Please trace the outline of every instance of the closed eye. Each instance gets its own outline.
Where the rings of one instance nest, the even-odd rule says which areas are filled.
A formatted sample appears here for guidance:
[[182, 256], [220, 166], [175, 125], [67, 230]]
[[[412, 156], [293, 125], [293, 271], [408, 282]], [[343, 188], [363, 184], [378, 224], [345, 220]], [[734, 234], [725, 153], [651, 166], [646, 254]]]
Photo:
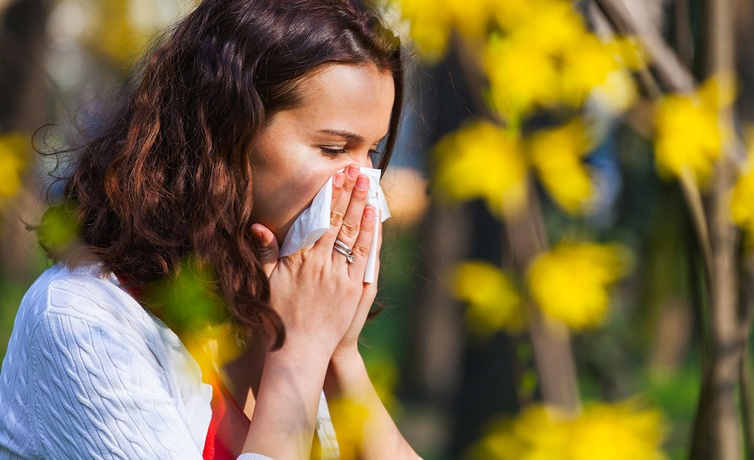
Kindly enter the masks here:
[[343, 148], [337, 147], [324, 146], [320, 146], [320, 150], [325, 154], [329, 156], [336, 156], [344, 153], [347, 151]]

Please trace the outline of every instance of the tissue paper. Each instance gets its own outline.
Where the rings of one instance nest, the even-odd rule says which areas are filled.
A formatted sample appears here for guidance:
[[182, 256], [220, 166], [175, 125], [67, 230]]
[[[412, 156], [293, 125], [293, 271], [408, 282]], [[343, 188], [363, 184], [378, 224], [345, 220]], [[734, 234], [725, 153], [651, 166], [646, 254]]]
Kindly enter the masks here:
[[[281, 247], [280, 258], [290, 255], [307, 246], [314, 244], [330, 228], [330, 220], [332, 196], [332, 175], [315, 197], [311, 205], [301, 213], [293, 223]], [[383, 222], [391, 216], [380, 184], [381, 169], [361, 168], [360, 172], [370, 178], [367, 203], [374, 207], [378, 218]], [[364, 280], [366, 282], [372, 283], [376, 277], [375, 268], [376, 269], [378, 232], [374, 232], [372, 244], [368, 258]]]

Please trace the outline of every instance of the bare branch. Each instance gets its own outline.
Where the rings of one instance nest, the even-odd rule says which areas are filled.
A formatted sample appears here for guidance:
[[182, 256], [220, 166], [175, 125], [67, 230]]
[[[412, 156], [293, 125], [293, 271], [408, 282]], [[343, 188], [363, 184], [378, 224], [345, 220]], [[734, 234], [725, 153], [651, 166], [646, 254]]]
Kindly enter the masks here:
[[651, 21], [642, 20], [636, 13], [637, 7], [630, 7], [634, 2], [630, 0], [594, 0], [611, 23], [615, 25], [617, 29], [628, 33], [635, 34], [664, 84], [675, 92], [690, 92], [695, 88], [695, 82], [693, 76], [684, 66], [674, 51], [665, 41], [659, 31], [653, 26]]

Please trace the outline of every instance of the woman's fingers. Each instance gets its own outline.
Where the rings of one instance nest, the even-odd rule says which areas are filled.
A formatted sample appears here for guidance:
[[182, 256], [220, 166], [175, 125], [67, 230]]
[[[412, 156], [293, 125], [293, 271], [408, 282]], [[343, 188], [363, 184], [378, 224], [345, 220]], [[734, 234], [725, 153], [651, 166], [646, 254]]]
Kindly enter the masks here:
[[345, 170], [344, 172], [338, 172], [333, 175], [333, 187], [332, 198], [331, 202], [330, 209], [334, 209], [335, 206], [340, 196], [343, 191], [343, 188], [346, 178]]
[[377, 212], [375, 208], [367, 206], [363, 212], [359, 228], [360, 230], [352, 248], [352, 252], [354, 259], [354, 263], [349, 266], [353, 268], [349, 272], [357, 271], [355, 273], [360, 273], [363, 278], [364, 270], [372, 243], [377, 221]]
[[263, 225], [257, 223], [251, 226], [251, 231], [257, 243], [257, 256], [258, 256], [266, 274], [269, 277], [278, 262], [279, 256], [279, 245], [273, 232]]
[[356, 165], [351, 165], [345, 168], [342, 188], [338, 191], [334, 189], [334, 203], [331, 208], [330, 224], [330, 228], [313, 246], [322, 248], [326, 251], [332, 250], [335, 240], [342, 225], [351, 199], [351, 195], [355, 187], [356, 181], [359, 175], [359, 167]]
[[349, 248], [353, 247], [360, 233], [361, 223], [367, 200], [369, 185], [369, 178], [365, 175], [358, 175], [355, 186], [351, 194], [351, 198], [337, 237], [340, 242]]

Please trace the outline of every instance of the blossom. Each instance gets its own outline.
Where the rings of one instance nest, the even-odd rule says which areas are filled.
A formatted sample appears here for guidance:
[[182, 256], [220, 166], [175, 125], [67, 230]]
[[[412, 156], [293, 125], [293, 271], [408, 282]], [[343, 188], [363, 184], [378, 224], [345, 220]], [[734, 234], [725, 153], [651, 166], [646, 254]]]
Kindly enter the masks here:
[[399, 0], [399, 5], [402, 16], [410, 22], [410, 37], [417, 46], [422, 56], [430, 60], [438, 58], [446, 51], [450, 36], [450, 28], [452, 20], [446, 9], [427, 0]]
[[370, 416], [370, 412], [366, 406], [357, 400], [350, 398], [338, 398], [328, 401], [328, 406], [336, 434], [337, 432], [338, 447], [340, 451], [340, 458], [344, 460], [354, 460], [359, 458], [358, 454], [364, 439], [365, 427]]
[[730, 105], [735, 97], [734, 85], [730, 77], [718, 76], [709, 79], [702, 84], [698, 91], [688, 94], [674, 94], [663, 98], [657, 106], [655, 142], [655, 157], [657, 168], [663, 176], [676, 177], [681, 176], [686, 170], [698, 182], [704, 184], [711, 174], [715, 161], [719, 158], [724, 144], [730, 136], [730, 128], [721, 122], [720, 111]]
[[[476, 40], [480, 40], [486, 37], [490, 25], [495, 15], [499, 0], [394, 0], [398, 4], [401, 16], [409, 22], [409, 35], [418, 48], [420, 55], [426, 59], [433, 60], [440, 57], [447, 48], [452, 30], [456, 30], [465, 38]], [[521, 0], [515, 0], [514, 3], [522, 3]]]
[[591, 92], [598, 89], [611, 110], [624, 111], [636, 100], [636, 88], [627, 70], [635, 70], [645, 65], [635, 41], [625, 38], [600, 39], [587, 29], [581, 16], [568, 0], [393, 0], [398, 3], [401, 14], [410, 24], [409, 33], [424, 58], [437, 59], [447, 50], [452, 30], [474, 46], [488, 40], [481, 54], [484, 69], [489, 81], [489, 100], [493, 107], [514, 127], [535, 109], [560, 105], [580, 106]]
[[544, 405], [532, 405], [525, 408], [518, 417], [501, 421], [493, 425], [487, 433], [472, 449], [471, 458], [498, 460], [625, 460], [661, 460], [666, 458], [661, 449], [663, 437], [662, 413], [655, 409], [641, 409], [634, 399], [615, 404], [598, 403], [587, 406], [583, 413], [576, 417], [570, 417]]
[[552, 58], [558, 59], [586, 37], [592, 36], [586, 28], [580, 15], [575, 11], [571, 2], [562, 0], [534, 0], [533, 4], [539, 4], [536, 11], [527, 11], [519, 16], [519, 21], [515, 24], [509, 24], [509, 36], [523, 43], [528, 43], [532, 51], [546, 55]]
[[635, 42], [627, 38], [614, 38], [603, 40], [590, 33], [583, 33], [570, 46], [564, 47], [562, 57], [562, 71], [559, 81], [563, 102], [576, 107], [580, 106], [593, 91], [599, 91], [616, 111], [624, 111], [637, 99], [637, 91], [628, 70], [634, 70], [645, 66]]
[[637, 410], [634, 400], [617, 404], [598, 404], [588, 408], [573, 424], [568, 445], [569, 455], [571, 459], [598, 460], [632, 460], [636, 459], [659, 460], [666, 458], [659, 448], [663, 438], [663, 432], [660, 412], [656, 410]]
[[501, 269], [484, 262], [477, 261], [462, 263], [456, 270], [454, 283], [455, 295], [468, 303], [465, 314], [467, 324], [471, 331], [482, 337], [490, 336], [495, 332], [503, 329], [514, 332], [520, 331], [524, 325], [524, 318], [519, 296], [513, 284]]
[[0, 199], [11, 197], [19, 193], [22, 183], [22, 174], [25, 168], [25, 155], [27, 150], [27, 141], [25, 137], [19, 134], [7, 134], [0, 137]]
[[537, 107], [551, 105], [558, 101], [558, 72], [555, 60], [540, 49], [534, 48], [528, 41], [508, 37], [491, 39], [484, 52], [484, 64], [490, 87], [490, 97], [493, 107], [507, 118], [509, 122], [515, 124], [524, 116]]
[[564, 449], [568, 442], [568, 428], [567, 419], [561, 414], [542, 405], [529, 405], [514, 419], [504, 419], [493, 424], [484, 437], [472, 447], [470, 458], [476, 460], [538, 460], [563, 459]]
[[435, 148], [437, 163], [434, 179], [438, 192], [448, 198], [458, 200], [467, 200], [477, 198], [484, 198], [493, 212], [510, 215], [520, 210], [526, 202], [526, 181], [527, 167], [517, 138], [499, 127], [487, 122], [476, 122], [442, 139]]
[[747, 165], [738, 178], [730, 194], [730, 208], [732, 221], [746, 232], [750, 243], [754, 242], [754, 206], [751, 205], [754, 203], [754, 129], [749, 128], [748, 139], [749, 148]]
[[749, 167], [739, 178], [733, 188], [731, 195], [731, 214], [733, 222], [746, 231], [750, 235], [754, 235], [754, 206], [751, 205], [754, 203], [754, 168]]
[[583, 157], [590, 153], [590, 143], [583, 125], [579, 122], [573, 122], [558, 128], [540, 131], [532, 136], [528, 143], [528, 150], [532, 164], [537, 172], [539, 178], [555, 202], [562, 208], [572, 214], [581, 214], [588, 210], [588, 206], [593, 195], [593, 189], [588, 168], [583, 162]]
[[541, 5], [536, 14], [519, 14], [520, 22], [516, 24], [509, 24], [509, 33], [499, 37], [493, 36], [486, 49], [484, 62], [490, 84], [491, 101], [496, 109], [508, 119], [514, 122], [538, 108], [565, 105], [577, 107], [583, 104], [587, 96], [596, 90], [614, 111], [625, 111], [637, 97], [636, 89], [628, 71], [644, 67], [646, 63], [635, 41], [629, 37], [598, 38], [586, 28], [581, 17], [574, 9], [570, 2], [555, 0], [537, 0]]
[[550, 317], [560, 320], [573, 329], [577, 330], [596, 326], [602, 323], [606, 317], [609, 303], [608, 286], [623, 276], [627, 270], [628, 262], [626, 251], [616, 246], [591, 243], [563, 243], [553, 249], [540, 255], [533, 261], [528, 270], [528, 282], [530, 293], [543, 312]]

